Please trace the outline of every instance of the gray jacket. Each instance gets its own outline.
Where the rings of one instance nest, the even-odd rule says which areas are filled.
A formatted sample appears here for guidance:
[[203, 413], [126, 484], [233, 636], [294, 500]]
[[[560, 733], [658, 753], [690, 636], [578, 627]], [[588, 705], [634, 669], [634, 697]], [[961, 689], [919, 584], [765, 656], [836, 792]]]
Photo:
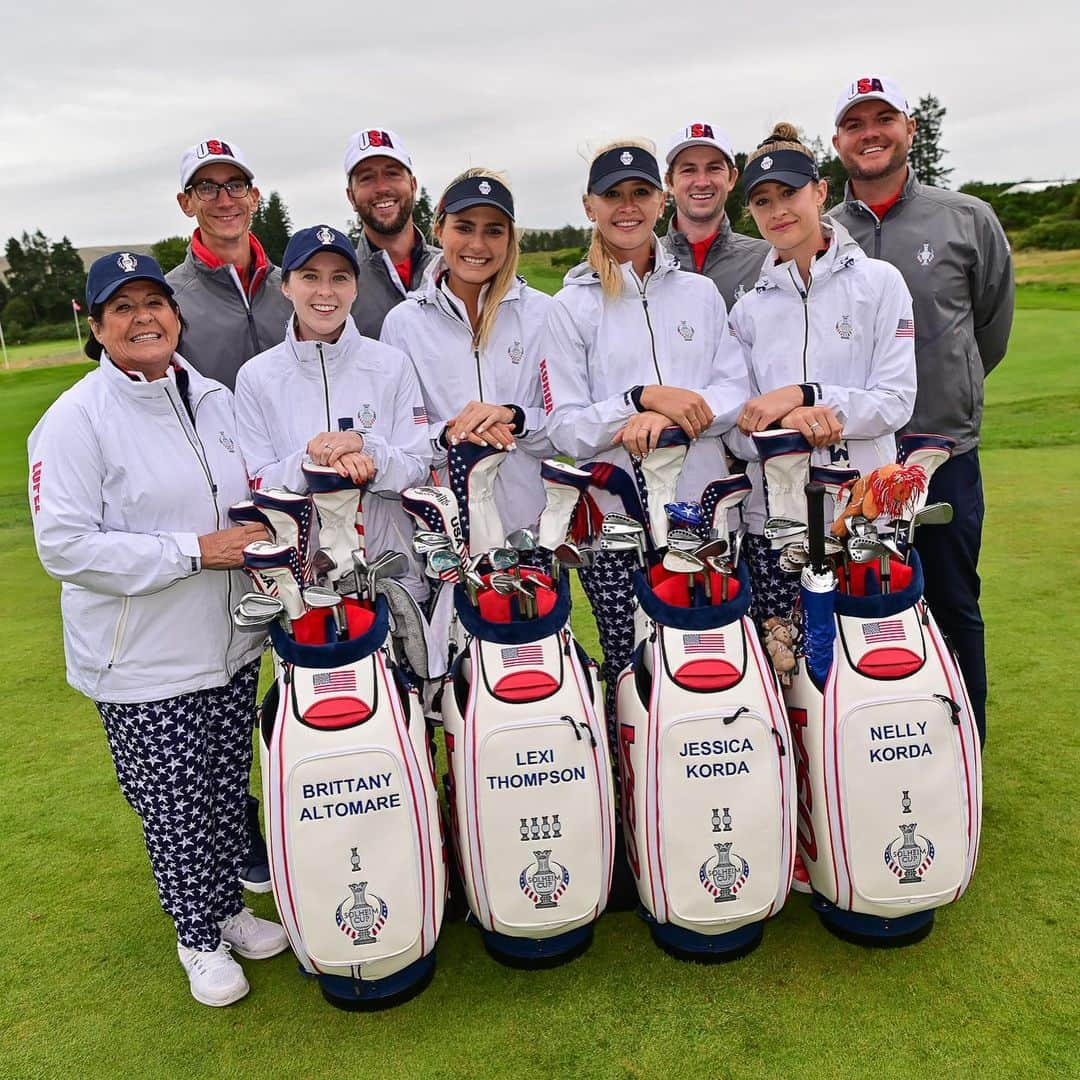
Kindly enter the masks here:
[[[743, 293], [752, 289], [762, 273], [763, 261], [771, 246], [765, 241], [734, 232], [727, 215], [725, 215], [718, 235], [706, 253], [702, 273], [714, 282], [721, 294], [729, 311]], [[660, 241], [665, 249], [676, 257], [682, 270], [698, 272], [686, 234], [674, 228], [677, 215], [672, 217], [668, 232]]]
[[831, 210], [829, 215], [843, 225], [868, 255], [888, 261], [900, 270], [913, 297], [918, 391], [913, 417], [904, 430], [948, 435], [957, 440], [956, 453], [966, 452], [978, 445], [983, 408], [985, 376], [1002, 360], [1006, 352], [1013, 317], [1014, 287], [1010, 245], [990, 205], [975, 197], [921, 184], [910, 169], [901, 196], [880, 222], [864, 203], [854, 198], [848, 183], [844, 202]]
[[245, 361], [283, 341], [287, 324], [292, 314], [292, 305], [281, 292], [281, 271], [272, 265], [250, 299], [244, 293], [234, 267], [227, 265], [213, 269], [194, 256], [189, 244], [186, 260], [166, 275], [186, 323], [181, 347], [184, 358], [203, 375], [216, 380], [233, 390], [237, 372]]
[[412, 251], [411, 279], [403, 289], [389, 257], [384, 250], [372, 244], [362, 230], [357, 250], [360, 269], [357, 282], [358, 290], [357, 298], [352, 307], [351, 314], [361, 334], [374, 339], [379, 339], [384, 318], [388, 312], [405, 298], [407, 293], [419, 289], [425, 271], [433, 258], [439, 254], [439, 249], [426, 244], [420, 232], [414, 228], [414, 243]]

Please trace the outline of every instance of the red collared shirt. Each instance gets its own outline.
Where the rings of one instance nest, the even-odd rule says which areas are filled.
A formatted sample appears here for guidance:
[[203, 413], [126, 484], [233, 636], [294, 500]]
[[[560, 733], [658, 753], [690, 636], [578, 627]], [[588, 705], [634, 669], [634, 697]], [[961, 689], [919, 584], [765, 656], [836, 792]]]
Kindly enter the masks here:
[[[250, 298], [255, 293], [269, 269], [269, 261], [264, 249], [254, 234], [249, 233], [251, 260], [246, 271], [234, 265], [245, 293]], [[213, 270], [227, 264], [202, 242], [200, 229], [196, 228], [192, 236], [191, 245], [193, 255]]]

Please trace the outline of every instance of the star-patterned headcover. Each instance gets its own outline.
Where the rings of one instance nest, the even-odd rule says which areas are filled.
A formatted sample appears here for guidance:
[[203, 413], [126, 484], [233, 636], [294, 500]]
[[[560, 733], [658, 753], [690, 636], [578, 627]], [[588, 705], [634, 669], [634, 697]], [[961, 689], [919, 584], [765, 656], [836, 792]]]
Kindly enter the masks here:
[[296, 580], [301, 583], [303, 579], [300, 569], [306, 561], [312, 518], [312, 504], [308, 495], [301, 495], [281, 489], [270, 489], [253, 492], [252, 501], [266, 516], [277, 540], [296, 549], [297, 558]]
[[449, 483], [458, 503], [461, 527], [466, 543], [471, 545], [470, 530], [470, 501], [469, 496], [470, 482], [473, 472], [481, 462], [496, 456], [502, 458], [507, 453], [487, 444], [479, 445], [466, 441], [450, 447], [448, 454], [448, 465]]
[[743, 501], [752, 489], [752, 483], [746, 473], [740, 473], [712, 481], [705, 488], [701, 497], [701, 504], [705, 521], [711, 528], [720, 530], [723, 535], [727, 532], [726, 511]]
[[420, 529], [442, 533], [451, 537], [458, 552], [464, 558], [468, 554], [460, 522], [460, 511], [456, 497], [450, 489], [441, 486], [423, 485], [407, 489], [402, 494], [402, 507], [417, 523]]
[[296, 550], [292, 545], [262, 541], [257, 541], [244, 548], [244, 569], [250, 572], [282, 568], [290, 569], [298, 585], [303, 581], [302, 568]]
[[592, 485], [619, 498], [622, 502], [625, 514], [644, 526], [648, 525], [646, 515], [635, 482], [625, 470], [612, 462], [600, 461], [587, 464], [583, 467], [590, 472]]
[[955, 440], [947, 436], [937, 434], [915, 433], [901, 435], [898, 445], [897, 463], [904, 464], [910, 455], [917, 451], [936, 449], [950, 455], [955, 446]]

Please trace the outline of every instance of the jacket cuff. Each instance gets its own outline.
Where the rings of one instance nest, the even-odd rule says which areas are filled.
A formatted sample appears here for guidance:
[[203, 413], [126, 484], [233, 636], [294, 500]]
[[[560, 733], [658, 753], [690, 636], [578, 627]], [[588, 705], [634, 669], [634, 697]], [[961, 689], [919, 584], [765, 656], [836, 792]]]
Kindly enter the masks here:
[[503, 407], [510, 409], [513, 413], [513, 419], [510, 426], [512, 433], [516, 436], [524, 435], [526, 432], [526, 418], [524, 409], [517, 405], [512, 403], [505, 403]]
[[202, 569], [201, 558], [201, 551], [197, 533], [173, 533], [173, 538], [180, 553], [183, 557], [190, 574], [198, 573]]

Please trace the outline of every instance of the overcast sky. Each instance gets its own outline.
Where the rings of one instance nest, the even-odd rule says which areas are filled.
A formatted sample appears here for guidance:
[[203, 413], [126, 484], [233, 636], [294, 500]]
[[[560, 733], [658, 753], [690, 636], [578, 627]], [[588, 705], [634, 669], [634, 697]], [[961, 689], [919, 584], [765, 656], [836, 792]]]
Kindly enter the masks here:
[[435, 198], [452, 175], [471, 164], [505, 170], [513, 182], [520, 224], [539, 228], [584, 223], [580, 205], [587, 147], [621, 135], [645, 135], [662, 145], [671, 132], [690, 121], [711, 121], [727, 131], [740, 151], [755, 145], [778, 119], [791, 120], [809, 135], [832, 135], [832, 106], [841, 88], [857, 75], [891, 74], [913, 100], [933, 92], [947, 108], [943, 139], [953, 183], [1080, 176], [1080, 107], [1075, 52], [1080, 26], [1075, 7], [1060, 0], [1035, 5], [907, 0], [902, 4], [741, 4], [539, 0], [533, 3], [271, 3], [189, 0], [177, 5], [41, 0], [6, 6], [0, 21], [0, 240], [37, 227], [54, 239], [66, 234], [78, 245], [146, 243], [190, 231], [175, 202], [181, 150], [208, 137], [229, 139], [245, 153], [264, 195], [279, 190], [296, 226], [349, 220], [341, 158], [350, 131], [372, 127], [396, 129], [409, 147], [418, 177]]

